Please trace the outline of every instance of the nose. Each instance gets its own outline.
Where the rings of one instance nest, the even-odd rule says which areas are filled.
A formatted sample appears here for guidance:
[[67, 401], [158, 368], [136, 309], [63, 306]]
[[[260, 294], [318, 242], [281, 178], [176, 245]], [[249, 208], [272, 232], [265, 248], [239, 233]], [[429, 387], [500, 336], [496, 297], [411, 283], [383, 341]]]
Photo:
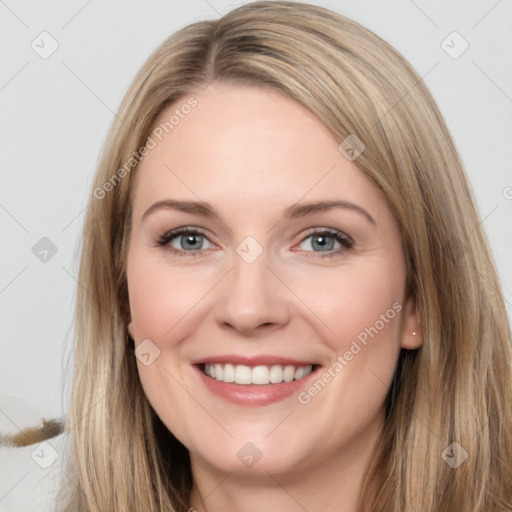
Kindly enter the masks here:
[[285, 326], [290, 320], [291, 305], [290, 300], [290, 292], [283, 283], [269, 267], [265, 250], [254, 262], [248, 263], [235, 253], [233, 267], [223, 281], [217, 297], [215, 318], [220, 326], [248, 336], [253, 336], [263, 330], [270, 331]]

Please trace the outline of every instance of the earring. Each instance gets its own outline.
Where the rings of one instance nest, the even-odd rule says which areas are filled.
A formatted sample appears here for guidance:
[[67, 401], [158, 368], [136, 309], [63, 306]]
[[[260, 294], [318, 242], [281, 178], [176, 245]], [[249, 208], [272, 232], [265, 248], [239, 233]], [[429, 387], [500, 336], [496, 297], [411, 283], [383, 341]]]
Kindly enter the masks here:
[[417, 335], [416, 331], [412, 331], [410, 334], [413, 336], [416, 336]]

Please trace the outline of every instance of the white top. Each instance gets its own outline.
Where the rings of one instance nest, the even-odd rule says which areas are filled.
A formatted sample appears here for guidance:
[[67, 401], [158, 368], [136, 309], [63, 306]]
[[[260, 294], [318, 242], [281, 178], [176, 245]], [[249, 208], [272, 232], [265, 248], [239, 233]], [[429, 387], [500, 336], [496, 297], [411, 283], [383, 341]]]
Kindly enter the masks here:
[[67, 437], [64, 433], [43, 442], [24, 447], [12, 447], [0, 446], [0, 512], [56, 512], [56, 500], [63, 478], [63, 472], [68, 452]]

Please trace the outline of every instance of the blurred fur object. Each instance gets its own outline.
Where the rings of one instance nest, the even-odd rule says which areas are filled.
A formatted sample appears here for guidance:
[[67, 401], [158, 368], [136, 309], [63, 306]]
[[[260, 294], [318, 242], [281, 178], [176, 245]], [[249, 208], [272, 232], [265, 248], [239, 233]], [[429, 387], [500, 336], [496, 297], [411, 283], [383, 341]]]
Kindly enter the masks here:
[[0, 445], [6, 446], [19, 447], [28, 446], [56, 436], [63, 432], [63, 424], [58, 420], [48, 420], [42, 419], [43, 427], [30, 427], [22, 430], [16, 434], [12, 435], [0, 435]]

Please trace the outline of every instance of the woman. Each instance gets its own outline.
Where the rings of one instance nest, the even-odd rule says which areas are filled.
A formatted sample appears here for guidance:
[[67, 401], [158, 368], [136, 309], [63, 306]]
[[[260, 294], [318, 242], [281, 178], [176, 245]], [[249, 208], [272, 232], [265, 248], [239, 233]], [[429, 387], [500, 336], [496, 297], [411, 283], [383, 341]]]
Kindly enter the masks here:
[[217, 21], [194, 23], [170, 37], [146, 62], [126, 95], [108, 139], [96, 176], [85, 225], [77, 302], [77, 344], [72, 405], [66, 426], [72, 449], [62, 500], [68, 510], [247, 510], [442, 511], [498, 511], [512, 508], [512, 441], [510, 332], [499, 284], [457, 152], [436, 104], [417, 74], [393, 48], [363, 27], [325, 9], [301, 3], [257, 2], [236, 9]]

